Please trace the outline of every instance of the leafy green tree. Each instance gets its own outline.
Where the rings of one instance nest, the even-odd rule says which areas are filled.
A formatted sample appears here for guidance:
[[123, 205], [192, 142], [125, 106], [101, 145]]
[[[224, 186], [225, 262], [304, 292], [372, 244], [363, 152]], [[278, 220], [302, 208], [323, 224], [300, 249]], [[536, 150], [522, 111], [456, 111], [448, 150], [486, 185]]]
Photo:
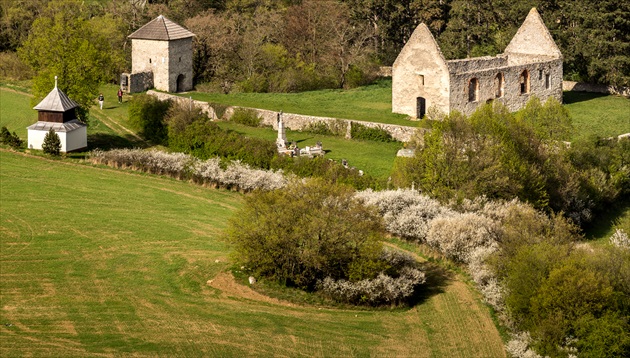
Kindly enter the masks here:
[[108, 45], [93, 29], [87, 19], [87, 10], [81, 1], [70, 1], [49, 2], [43, 16], [38, 17], [34, 22], [27, 39], [18, 50], [19, 57], [32, 68], [36, 74], [33, 83], [33, 92], [36, 98], [40, 99], [50, 92], [54, 84], [54, 76], [58, 76], [59, 80], [58, 87], [79, 104], [77, 115], [81, 121], [87, 122], [89, 110], [98, 93], [98, 86], [106, 77], [106, 70], [110, 61]]
[[47, 134], [45, 135], [44, 140], [42, 144], [42, 149], [44, 153], [56, 156], [60, 155], [61, 146], [61, 142], [59, 137], [57, 133], [51, 128]]
[[161, 101], [152, 96], [144, 94], [135, 95], [131, 101], [128, 109], [129, 119], [133, 126], [146, 138], [156, 143], [162, 144], [167, 142], [168, 133], [165, 121], [165, 117], [167, 112], [172, 105], [171, 101]]
[[378, 265], [382, 248], [379, 238], [382, 229], [381, 220], [375, 211], [362, 205], [354, 198], [353, 191], [347, 187], [332, 185], [321, 180], [312, 179], [306, 183], [294, 182], [284, 189], [271, 192], [259, 192], [245, 198], [245, 205], [230, 221], [226, 237], [233, 247], [236, 261], [255, 275], [305, 289], [313, 289], [318, 280], [328, 277], [335, 279], [355, 279], [372, 278], [384, 268]]

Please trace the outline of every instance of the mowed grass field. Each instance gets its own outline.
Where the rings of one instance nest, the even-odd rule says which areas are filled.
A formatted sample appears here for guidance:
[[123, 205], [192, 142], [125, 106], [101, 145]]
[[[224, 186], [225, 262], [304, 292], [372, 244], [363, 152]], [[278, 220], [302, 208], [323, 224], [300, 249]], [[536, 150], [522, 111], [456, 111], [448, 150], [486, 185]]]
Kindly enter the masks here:
[[441, 283], [428, 289], [425, 300], [412, 309], [371, 311], [295, 305], [263, 296], [234, 281], [229, 273], [229, 249], [220, 238], [227, 220], [242, 203], [242, 194], [204, 188], [192, 184], [154, 176], [26, 155], [1, 150], [0, 158], [0, 356], [84, 357], [89, 356], [187, 356], [316, 356], [503, 357], [502, 342], [488, 312], [473, 289], [455, 276], [439, 279], [430, 274], [429, 281]]

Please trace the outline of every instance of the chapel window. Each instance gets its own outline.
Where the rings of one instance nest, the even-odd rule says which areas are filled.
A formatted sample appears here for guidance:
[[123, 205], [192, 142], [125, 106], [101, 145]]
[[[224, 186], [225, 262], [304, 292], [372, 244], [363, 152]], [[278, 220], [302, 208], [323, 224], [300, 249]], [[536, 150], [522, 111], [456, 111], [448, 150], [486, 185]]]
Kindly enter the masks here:
[[519, 79], [520, 85], [520, 92], [521, 94], [525, 94], [530, 92], [530, 85], [529, 72], [525, 69], [521, 74]]
[[495, 92], [495, 98], [500, 98], [504, 96], [504, 78], [502, 73], [498, 73], [495, 78], [494, 82]]
[[549, 89], [551, 84], [550, 79], [550, 74], [546, 73], [548, 74], [545, 74], [545, 88], [548, 89]]
[[420, 86], [424, 86], [424, 75], [418, 74], [418, 82]]
[[478, 99], [479, 83], [477, 79], [478, 78], [473, 78], [469, 81], [468, 90], [468, 101], [471, 102], [476, 102]]

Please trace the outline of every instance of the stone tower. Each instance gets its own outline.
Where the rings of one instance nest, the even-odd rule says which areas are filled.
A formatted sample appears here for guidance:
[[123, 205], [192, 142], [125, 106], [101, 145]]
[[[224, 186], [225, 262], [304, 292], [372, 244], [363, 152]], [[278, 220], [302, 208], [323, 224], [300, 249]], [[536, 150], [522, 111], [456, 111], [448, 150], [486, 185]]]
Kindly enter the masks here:
[[433, 36], [425, 24], [419, 25], [403, 48], [393, 65], [392, 74], [392, 111], [419, 118], [427, 114], [429, 107], [447, 115], [455, 110], [470, 116], [481, 104], [493, 101], [502, 103], [511, 111], [520, 110], [534, 95], [543, 101], [552, 97], [562, 102], [562, 55], [536, 9], [532, 8], [521, 26], [503, 53], [493, 57], [489, 56], [473, 58], [446, 60]]
[[161, 15], [128, 36], [132, 42], [132, 74], [123, 74], [123, 86], [127, 81], [127, 92], [138, 92], [153, 87], [159, 90], [174, 92], [187, 91], [193, 89], [192, 40], [194, 34], [181, 26]]

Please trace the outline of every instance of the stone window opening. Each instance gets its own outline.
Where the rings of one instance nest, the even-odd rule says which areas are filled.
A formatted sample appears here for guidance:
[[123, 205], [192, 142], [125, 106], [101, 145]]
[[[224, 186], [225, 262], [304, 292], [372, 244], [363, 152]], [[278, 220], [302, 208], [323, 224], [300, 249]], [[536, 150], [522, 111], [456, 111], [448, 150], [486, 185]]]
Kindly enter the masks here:
[[529, 74], [527, 70], [524, 70], [521, 74], [519, 79], [520, 85], [520, 93], [523, 94], [529, 93], [530, 89], [530, 85]]
[[504, 96], [504, 78], [502, 73], [498, 73], [495, 78], [494, 82], [495, 86], [495, 98], [500, 98]]
[[179, 57], [179, 62], [181, 62], [181, 57]]
[[541, 79], [542, 81], [543, 70], [539, 70], [538, 73], [539, 71], [539, 76], [538, 76], [540, 81]]
[[150, 57], [149, 59], [149, 63], [152, 63], [152, 61]]
[[424, 75], [420, 74], [418, 74], [418, 82], [420, 86], [424, 86]]
[[550, 74], [546, 73], [548, 74], [545, 74], [545, 87], [546, 89], [550, 89], [551, 81], [550, 82], [551, 78], [550, 80]]
[[479, 83], [480, 82], [476, 79], [478, 78], [473, 78], [469, 81], [468, 88], [468, 101], [470, 102], [474, 102], [478, 101]]

